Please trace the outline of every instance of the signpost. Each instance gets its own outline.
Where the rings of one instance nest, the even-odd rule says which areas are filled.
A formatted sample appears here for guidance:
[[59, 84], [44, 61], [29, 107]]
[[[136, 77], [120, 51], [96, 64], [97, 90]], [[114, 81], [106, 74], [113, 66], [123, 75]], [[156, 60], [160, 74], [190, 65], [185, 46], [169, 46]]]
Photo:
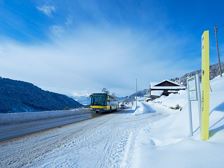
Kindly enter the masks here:
[[202, 37], [202, 76], [202, 102], [201, 121], [201, 139], [204, 140], [208, 140], [209, 136], [209, 118], [210, 104], [209, 106], [210, 100], [210, 77], [209, 79], [210, 73], [210, 67], [209, 54], [210, 56], [209, 49], [209, 31], [204, 31]]
[[201, 106], [200, 91], [200, 87], [199, 78], [197, 74], [196, 75], [188, 78], [187, 81], [188, 98], [189, 116], [189, 122], [190, 136], [193, 136], [193, 130], [192, 115], [192, 111], [191, 102], [194, 101], [198, 101], [198, 105], [199, 117], [200, 119], [200, 110], [201, 112], [200, 108]]

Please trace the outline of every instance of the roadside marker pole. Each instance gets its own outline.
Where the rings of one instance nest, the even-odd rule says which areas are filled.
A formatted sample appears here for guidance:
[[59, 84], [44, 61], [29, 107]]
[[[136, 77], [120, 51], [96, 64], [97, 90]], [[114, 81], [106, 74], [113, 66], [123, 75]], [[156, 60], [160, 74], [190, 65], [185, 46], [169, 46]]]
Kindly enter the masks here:
[[136, 110], [137, 108], [137, 77], [136, 79]]
[[204, 31], [202, 37], [202, 75], [202, 102], [201, 121], [201, 139], [204, 140], [208, 140], [209, 136], [209, 120], [210, 104], [209, 106], [210, 100], [210, 77], [209, 79], [210, 73], [210, 67], [209, 54], [210, 56], [209, 49], [209, 31], [207, 30], [208, 31]]

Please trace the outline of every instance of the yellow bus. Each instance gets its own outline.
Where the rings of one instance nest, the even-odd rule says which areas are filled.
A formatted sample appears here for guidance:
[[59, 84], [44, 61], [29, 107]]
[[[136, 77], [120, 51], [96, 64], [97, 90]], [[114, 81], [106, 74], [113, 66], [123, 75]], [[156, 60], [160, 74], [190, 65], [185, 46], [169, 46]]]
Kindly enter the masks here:
[[90, 95], [91, 99], [91, 103], [90, 108], [95, 111], [98, 112], [106, 112], [117, 111], [118, 109], [118, 102], [115, 97], [110, 95], [106, 93], [92, 93], [94, 94]]

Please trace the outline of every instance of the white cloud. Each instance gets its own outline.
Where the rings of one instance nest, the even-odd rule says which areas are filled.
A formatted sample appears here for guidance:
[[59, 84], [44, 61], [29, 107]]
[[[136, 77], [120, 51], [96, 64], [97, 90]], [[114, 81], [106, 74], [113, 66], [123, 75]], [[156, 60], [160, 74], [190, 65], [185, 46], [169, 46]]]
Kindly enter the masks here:
[[0, 41], [1, 50], [0, 55], [0, 71], [2, 76], [31, 82], [45, 89], [68, 94], [85, 92], [89, 93], [99, 91], [105, 87], [119, 95], [126, 95], [135, 91], [135, 79], [138, 78], [139, 84], [139, 88], [147, 88], [150, 81], [156, 81], [169, 78], [180, 75], [187, 70], [187, 64], [185, 60], [180, 60], [183, 56], [180, 51], [183, 46], [181, 42], [177, 37], [170, 35], [153, 36], [131, 31], [127, 28], [111, 29], [106, 29], [86, 26], [76, 30], [75, 33], [55, 39], [53, 44], [31, 45], [20, 44], [12, 41]]
[[66, 26], [71, 26], [73, 23], [73, 18], [70, 14], [69, 16], [67, 16], [65, 23]]
[[54, 6], [50, 5], [45, 5], [37, 7], [38, 10], [44, 14], [48, 16], [52, 16], [53, 12], [57, 11], [56, 10]]
[[63, 27], [64, 26], [54, 25], [50, 27], [50, 31], [53, 36], [57, 37], [61, 37], [63, 34], [64, 32], [65, 34], [65, 31]]

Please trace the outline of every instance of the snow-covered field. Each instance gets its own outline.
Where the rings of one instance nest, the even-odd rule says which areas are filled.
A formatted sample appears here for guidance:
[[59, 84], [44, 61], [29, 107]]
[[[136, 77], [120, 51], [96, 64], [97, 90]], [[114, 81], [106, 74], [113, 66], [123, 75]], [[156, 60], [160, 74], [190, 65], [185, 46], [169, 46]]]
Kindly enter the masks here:
[[[211, 83], [212, 90], [211, 96], [210, 133], [210, 139], [207, 141], [201, 141], [199, 135], [199, 116], [197, 104], [193, 104], [193, 114], [194, 136], [189, 138], [188, 111], [186, 93], [184, 92], [166, 97], [162, 97], [152, 102], [138, 102], [137, 108], [124, 110], [117, 113], [106, 114], [96, 118], [34, 134], [9, 141], [0, 143], [0, 167], [78, 167], [85, 168], [100, 167], [104, 168], [109, 167], [128, 167], [133, 168], [140, 167], [165, 168], [163, 167], [178, 168], [196, 168], [200, 167], [207, 168], [222, 168], [224, 163], [223, 157], [224, 141], [224, 78], [216, 78]], [[183, 110], [175, 110], [170, 108], [176, 107], [177, 103]]]

